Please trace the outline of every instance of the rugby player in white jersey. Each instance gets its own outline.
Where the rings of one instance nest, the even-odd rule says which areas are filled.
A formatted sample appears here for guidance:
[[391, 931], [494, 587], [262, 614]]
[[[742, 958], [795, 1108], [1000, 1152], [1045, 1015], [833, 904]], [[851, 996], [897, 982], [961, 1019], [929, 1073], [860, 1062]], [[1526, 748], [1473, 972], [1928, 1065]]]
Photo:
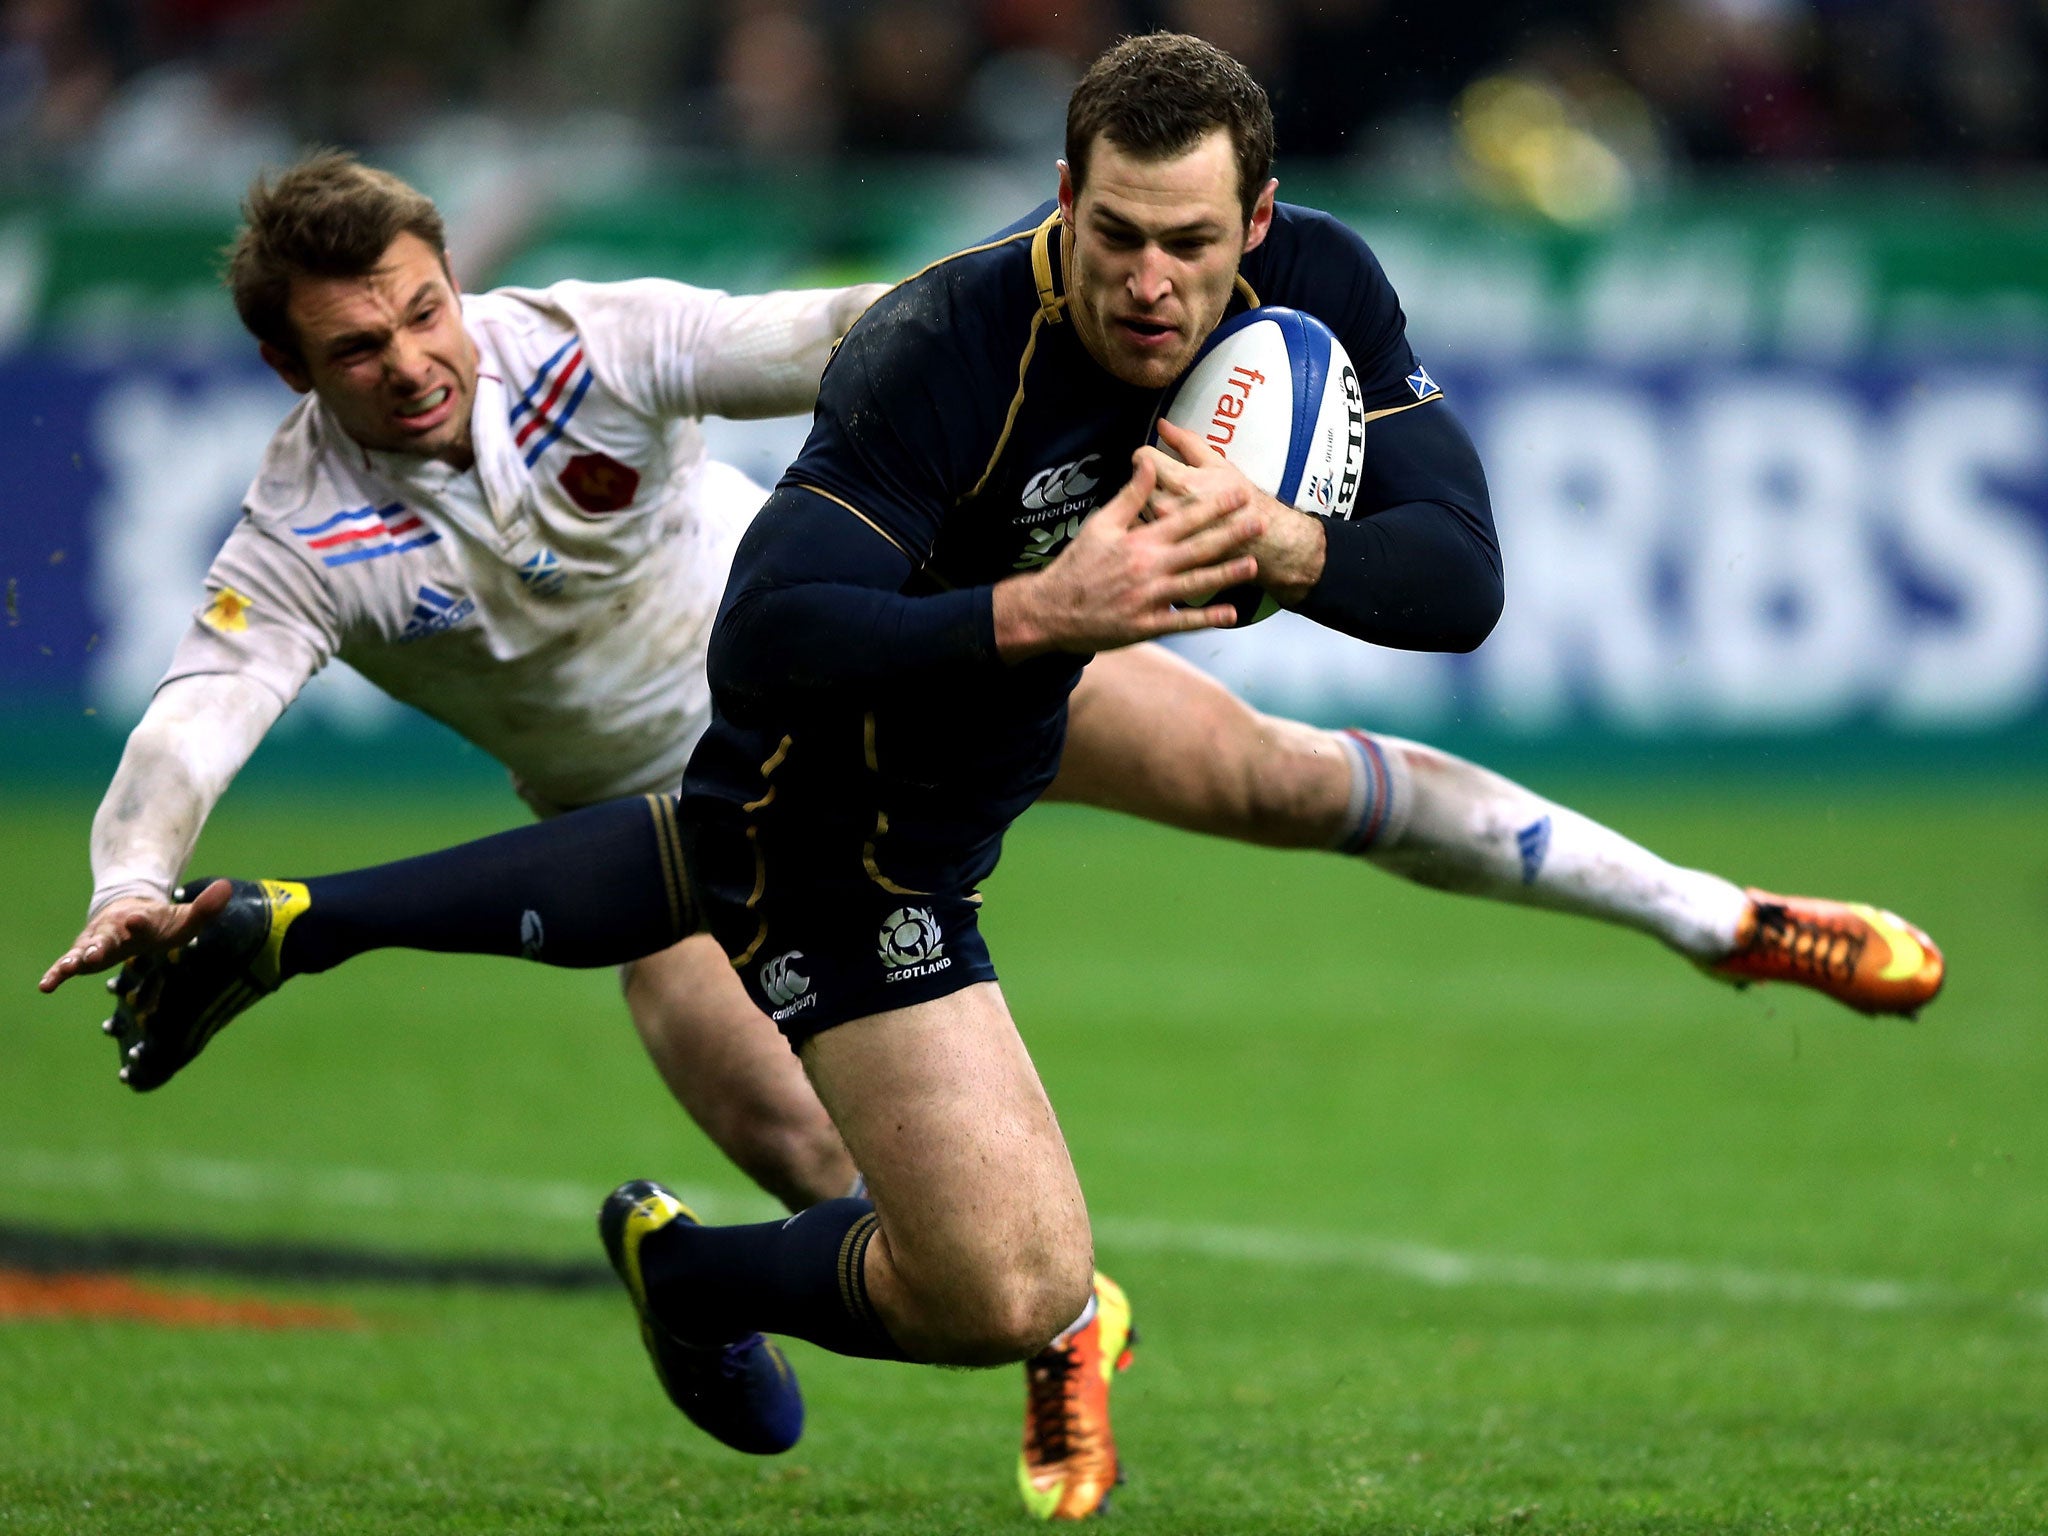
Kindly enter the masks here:
[[[735, 545], [764, 492], [706, 455], [697, 419], [807, 412], [829, 349], [879, 287], [735, 297], [656, 280], [457, 295], [433, 204], [397, 179], [325, 153], [252, 192], [230, 274], [239, 310], [273, 369], [306, 397], [281, 426], [207, 580], [208, 596], [125, 753], [92, 829], [94, 891], [88, 925], [42, 985], [186, 941], [220, 910], [230, 886], [180, 906], [172, 892], [216, 799], [310, 675], [336, 657], [506, 763], [523, 798], [541, 815], [625, 796], [671, 794], [709, 714], [704, 647]], [[1246, 841], [1349, 852], [1423, 883], [1636, 926], [1729, 978], [1798, 980], [1865, 1012], [1911, 1011], [1939, 987], [1941, 956], [1919, 931], [1876, 909], [1766, 895], [1675, 865], [1485, 770], [1414, 743], [1263, 717], [1160, 647], [1100, 654], [1075, 689], [1063, 768], [1051, 794]], [[698, 935], [627, 966], [624, 992], [640, 1035], [673, 1094], [731, 1158], [793, 1210], [845, 1192], [857, 1174], [785, 1041], [750, 1004], [715, 942]], [[1107, 1394], [1046, 1393], [1039, 1368], [1027, 1446], [1107, 1442]], [[189, 1049], [277, 981], [278, 944], [293, 915], [288, 886], [235, 885], [233, 899], [274, 902], [265, 953]], [[1051, 1376], [1066, 1380], [1089, 1339], [1063, 1340]], [[1046, 1413], [1102, 1419], [1067, 1434]]]

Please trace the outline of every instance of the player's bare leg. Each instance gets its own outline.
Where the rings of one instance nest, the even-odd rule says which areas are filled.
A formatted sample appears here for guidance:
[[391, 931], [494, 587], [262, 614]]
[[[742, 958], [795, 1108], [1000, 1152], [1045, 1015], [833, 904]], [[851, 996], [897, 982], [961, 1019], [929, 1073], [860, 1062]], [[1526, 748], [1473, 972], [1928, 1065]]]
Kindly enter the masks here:
[[1932, 997], [1943, 979], [1940, 951], [1916, 927], [1874, 908], [1745, 890], [1716, 875], [1671, 864], [1619, 834], [1482, 767], [1421, 744], [1389, 736], [1325, 731], [1258, 713], [1194, 667], [1159, 646], [1145, 645], [1095, 657], [1074, 693], [1062, 773], [1047, 797], [1089, 803], [1194, 830], [1279, 847], [1342, 849], [1413, 881], [1441, 889], [1593, 917], [1639, 929], [1731, 980], [1795, 980], [1866, 1012], [1909, 1012]]
[[[846, 1193], [853, 1176], [852, 1159], [793, 1054], [772, 1022], [755, 1009], [717, 946], [700, 935], [630, 968], [627, 993], [643, 1040], [675, 1097], [729, 1157], [793, 1208]], [[1103, 1509], [1120, 1473], [1108, 1403], [1114, 1374], [1129, 1365], [1135, 1337], [1130, 1304], [1114, 1281], [1097, 1273], [1092, 1303], [1026, 1365], [1026, 1416], [1017, 1480], [1027, 1509], [1041, 1518], [1080, 1518]]]
[[1113, 1375], [1130, 1363], [1131, 1308], [1119, 1286], [1091, 1270], [1091, 1242], [1083, 1201], [1054, 1116], [997, 987], [984, 983], [930, 1004], [823, 1032], [805, 1046], [805, 1061], [867, 1174], [881, 1227], [866, 1253], [867, 1286], [893, 1337], [914, 1357], [969, 1364], [1027, 1357], [1025, 1427], [1017, 1477], [1026, 1508], [1039, 1518], [1078, 1519], [1103, 1510], [1122, 1473], [1109, 1412]]
[[709, 1138], [739, 1168], [792, 1211], [849, 1193], [856, 1177], [853, 1162], [794, 1054], [776, 1026], [751, 1003], [724, 953], [708, 935], [698, 935], [623, 968], [623, 986], [630, 1013], [645, 1048], [672, 1095]]
[[701, 1348], [756, 1328], [806, 1338], [844, 1354], [981, 1366], [1026, 1358], [1082, 1313], [1091, 1294], [1092, 1246], [1085, 1206], [1055, 1117], [996, 985], [982, 982], [939, 999], [854, 1020], [822, 1032], [804, 1045], [804, 1064], [869, 1181], [871, 1199], [828, 1200], [785, 1221], [715, 1228], [655, 1219], [631, 1234], [632, 1287], [664, 1331]]
[[[648, 1345], [666, 1385], [671, 1369], [755, 1329], [792, 1333], [844, 1353], [969, 1366], [1030, 1358], [1033, 1409], [1019, 1481], [1028, 1507], [1042, 1517], [1079, 1517], [1101, 1508], [1119, 1475], [1107, 1404], [1110, 1378], [1128, 1360], [1129, 1306], [1113, 1283], [1092, 1274], [1092, 1246], [1085, 1206], [1055, 1117], [996, 985], [984, 982], [937, 1000], [839, 1025], [805, 1043], [804, 1062], [870, 1179], [871, 1200], [826, 1201], [782, 1223], [704, 1229], [660, 1187], [635, 1181], [608, 1200], [601, 1223], [615, 1264], [639, 1308]], [[698, 1404], [670, 1389], [687, 1413]]]
[[1350, 769], [1334, 733], [1257, 711], [1165, 647], [1145, 643], [1092, 657], [1070, 699], [1068, 735], [1058, 776], [1044, 798], [1092, 805], [1194, 831], [1277, 848], [1328, 849], [1340, 834], [1349, 793]]
[[983, 982], [934, 1001], [845, 1024], [815, 1036], [803, 1049], [804, 1065], [867, 1180], [879, 1224], [864, 1263], [867, 1292], [888, 1334], [911, 1359], [977, 1366], [1025, 1359], [1079, 1315], [1091, 1294], [1092, 1242], [1083, 1198], [1057, 1120], [997, 986]]

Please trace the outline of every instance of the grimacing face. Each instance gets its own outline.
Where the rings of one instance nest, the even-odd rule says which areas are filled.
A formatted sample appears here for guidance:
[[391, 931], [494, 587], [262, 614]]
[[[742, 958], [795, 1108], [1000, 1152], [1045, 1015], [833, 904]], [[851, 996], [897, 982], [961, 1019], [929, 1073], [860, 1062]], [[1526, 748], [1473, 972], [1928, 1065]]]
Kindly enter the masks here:
[[410, 232], [398, 235], [369, 274], [353, 278], [295, 277], [286, 313], [300, 344], [297, 358], [264, 344], [263, 358], [295, 391], [315, 393], [352, 439], [366, 448], [438, 458], [465, 470], [473, 461], [470, 430], [477, 375], [477, 353], [463, 326], [457, 289], [439, 253]]
[[1060, 163], [1059, 206], [1069, 233], [1066, 284], [1071, 318], [1088, 352], [1119, 381], [1146, 388], [1163, 389], [1182, 373], [1225, 313], [1242, 256], [1263, 241], [1270, 225], [1276, 181], [1262, 187], [1249, 222], [1242, 213], [1235, 156], [1228, 130], [1219, 126], [1181, 156], [1165, 159], [1137, 158], [1099, 134], [1091, 148], [1086, 185], [1077, 194], [1067, 164]]

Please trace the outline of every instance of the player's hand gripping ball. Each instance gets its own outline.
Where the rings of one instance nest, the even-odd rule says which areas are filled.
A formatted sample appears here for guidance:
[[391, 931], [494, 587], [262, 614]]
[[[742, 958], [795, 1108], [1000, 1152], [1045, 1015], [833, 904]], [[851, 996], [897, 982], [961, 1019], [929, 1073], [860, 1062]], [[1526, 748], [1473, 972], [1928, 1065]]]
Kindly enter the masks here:
[[[1325, 517], [1350, 518], [1355, 507], [1363, 463], [1364, 415], [1360, 385], [1348, 354], [1329, 328], [1310, 314], [1270, 305], [1245, 312], [1218, 325], [1170, 395], [1160, 416], [1204, 439], [1260, 489], [1286, 505]], [[1272, 615], [1279, 607], [1260, 585], [1251, 581], [1188, 606], [1224, 601], [1237, 607], [1239, 628]]]

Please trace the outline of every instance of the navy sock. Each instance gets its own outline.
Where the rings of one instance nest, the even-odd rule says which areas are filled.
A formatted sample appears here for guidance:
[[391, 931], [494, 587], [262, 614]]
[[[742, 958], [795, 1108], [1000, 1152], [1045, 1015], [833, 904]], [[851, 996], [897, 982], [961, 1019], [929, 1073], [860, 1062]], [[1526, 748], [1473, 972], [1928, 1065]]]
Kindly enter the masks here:
[[290, 923], [280, 953], [285, 976], [323, 971], [363, 951], [384, 947], [517, 956], [568, 968], [622, 963], [657, 952], [693, 932], [694, 917], [684, 880], [673, 799], [651, 795], [611, 801], [442, 851], [372, 868], [305, 880], [311, 904]]
[[696, 1227], [677, 1221], [645, 1239], [639, 1254], [649, 1298], [658, 1314], [689, 1343], [715, 1344], [759, 1331], [801, 1338], [843, 1355], [900, 1361], [908, 1358], [889, 1336], [867, 1296], [862, 1259], [877, 1227], [871, 1201], [845, 1198], [818, 1203], [786, 1221], [724, 1227]]

